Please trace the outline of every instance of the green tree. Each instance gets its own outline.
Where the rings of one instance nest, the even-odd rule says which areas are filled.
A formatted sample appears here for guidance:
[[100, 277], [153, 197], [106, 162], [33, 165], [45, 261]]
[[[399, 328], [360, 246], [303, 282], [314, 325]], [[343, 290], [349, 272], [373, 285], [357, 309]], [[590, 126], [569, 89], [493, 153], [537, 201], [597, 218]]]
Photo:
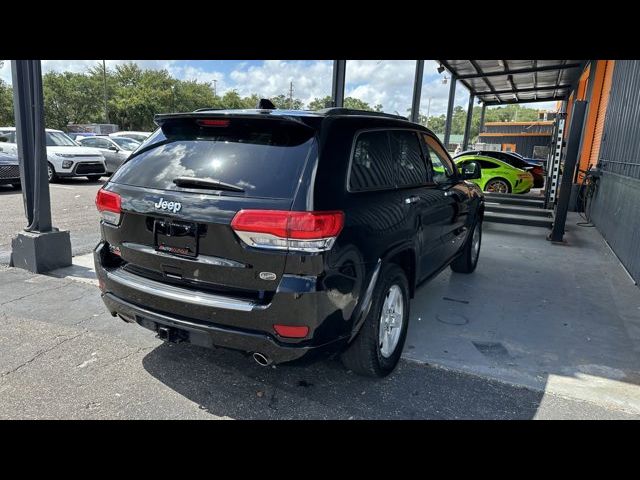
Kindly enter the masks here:
[[[366, 102], [357, 98], [349, 97], [344, 98], [344, 107], [346, 108], [370, 111], [375, 111], [380, 112], [384, 109], [382, 105], [378, 104], [372, 107]], [[332, 100], [331, 96], [326, 96], [322, 98], [315, 98], [309, 103], [307, 108], [310, 110], [317, 110], [321, 109], [326, 108], [331, 105]]]
[[13, 98], [12, 88], [0, 79], [0, 125], [5, 126], [14, 126]]
[[250, 106], [248, 106], [247, 100], [242, 98], [235, 89], [233, 89], [228, 91], [221, 97], [220, 102], [220, 108], [231, 109], [255, 108], [255, 104]]
[[100, 119], [100, 105], [101, 91], [95, 79], [84, 74], [67, 72], [60, 73], [48, 72], [43, 77], [44, 109], [46, 126], [52, 128], [65, 129], [69, 123], [83, 123]]
[[303, 108], [304, 104], [300, 99], [294, 98], [290, 101], [289, 97], [282, 94], [277, 96], [270, 99], [278, 109], [287, 109], [300, 110]]
[[315, 98], [308, 104], [307, 109], [310, 110], [318, 110], [326, 108], [330, 106], [332, 101], [332, 100], [331, 96], [324, 96], [326, 97], [319, 98]]

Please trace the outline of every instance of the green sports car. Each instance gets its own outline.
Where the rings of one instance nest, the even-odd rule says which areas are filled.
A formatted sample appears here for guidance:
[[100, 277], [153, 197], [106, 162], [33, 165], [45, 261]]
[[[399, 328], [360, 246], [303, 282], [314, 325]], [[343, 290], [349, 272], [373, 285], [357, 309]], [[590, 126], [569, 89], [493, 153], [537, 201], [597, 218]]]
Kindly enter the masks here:
[[529, 192], [533, 185], [534, 181], [533, 177], [530, 173], [512, 166], [494, 158], [478, 155], [466, 155], [454, 159], [458, 168], [471, 161], [475, 161], [479, 163], [481, 168], [481, 178], [473, 181], [484, 191], [498, 193], [507, 193], [524, 194]]

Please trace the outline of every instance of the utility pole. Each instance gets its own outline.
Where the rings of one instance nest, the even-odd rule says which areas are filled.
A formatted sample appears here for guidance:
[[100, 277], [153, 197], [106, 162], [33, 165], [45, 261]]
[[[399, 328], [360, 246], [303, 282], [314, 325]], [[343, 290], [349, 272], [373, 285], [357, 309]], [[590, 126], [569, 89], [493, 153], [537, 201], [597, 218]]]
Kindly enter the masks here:
[[430, 96], [428, 99], [428, 105], [427, 109], [426, 122], [425, 126], [428, 127], [430, 111], [430, 106], [432, 98]]
[[289, 108], [292, 109], [293, 109], [293, 83], [291, 80], [290, 84], [289, 97]]
[[104, 109], [105, 123], [109, 123], [108, 111], [107, 100], [107, 91], [106, 70], [106, 63], [104, 59], [103, 62], [103, 72], [104, 94]]
[[213, 93], [215, 99], [217, 96], [217, 79], [214, 79], [213, 82]]

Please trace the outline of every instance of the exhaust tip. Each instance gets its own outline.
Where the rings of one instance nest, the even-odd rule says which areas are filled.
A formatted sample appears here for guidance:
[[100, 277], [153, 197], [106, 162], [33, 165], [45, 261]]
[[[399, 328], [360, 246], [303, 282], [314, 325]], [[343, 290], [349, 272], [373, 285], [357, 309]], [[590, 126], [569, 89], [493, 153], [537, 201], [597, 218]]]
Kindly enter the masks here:
[[264, 366], [268, 366], [273, 362], [269, 358], [262, 354], [258, 352], [254, 352], [256, 353], [253, 353], [253, 359], [261, 366], [266, 367]]

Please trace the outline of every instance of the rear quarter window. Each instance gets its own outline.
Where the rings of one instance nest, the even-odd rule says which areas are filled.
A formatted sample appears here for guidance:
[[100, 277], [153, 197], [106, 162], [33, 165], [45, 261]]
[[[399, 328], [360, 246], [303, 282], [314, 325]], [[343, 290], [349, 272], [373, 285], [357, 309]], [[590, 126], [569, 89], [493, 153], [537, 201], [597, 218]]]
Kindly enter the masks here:
[[[141, 145], [138, 150], [111, 178], [111, 182], [164, 190], [191, 191], [174, 185], [173, 180], [179, 177], [188, 177], [217, 180], [243, 188], [245, 193], [222, 191], [221, 194], [273, 198], [292, 198], [306, 160], [315, 142], [315, 137], [312, 129], [273, 120], [261, 120], [251, 121], [231, 119], [229, 127], [217, 128], [198, 127], [194, 121], [163, 126]], [[209, 191], [198, 189], [199, 194]]]
[[356, 139], [352, 156], [351, 167], [349, 177], [349, 191], [358, 191], [382, 189], [394, 187], [394, 169], [387, 132], [386, 130], [378, 130], [376, 131], [367, 131], [359, 133]]

